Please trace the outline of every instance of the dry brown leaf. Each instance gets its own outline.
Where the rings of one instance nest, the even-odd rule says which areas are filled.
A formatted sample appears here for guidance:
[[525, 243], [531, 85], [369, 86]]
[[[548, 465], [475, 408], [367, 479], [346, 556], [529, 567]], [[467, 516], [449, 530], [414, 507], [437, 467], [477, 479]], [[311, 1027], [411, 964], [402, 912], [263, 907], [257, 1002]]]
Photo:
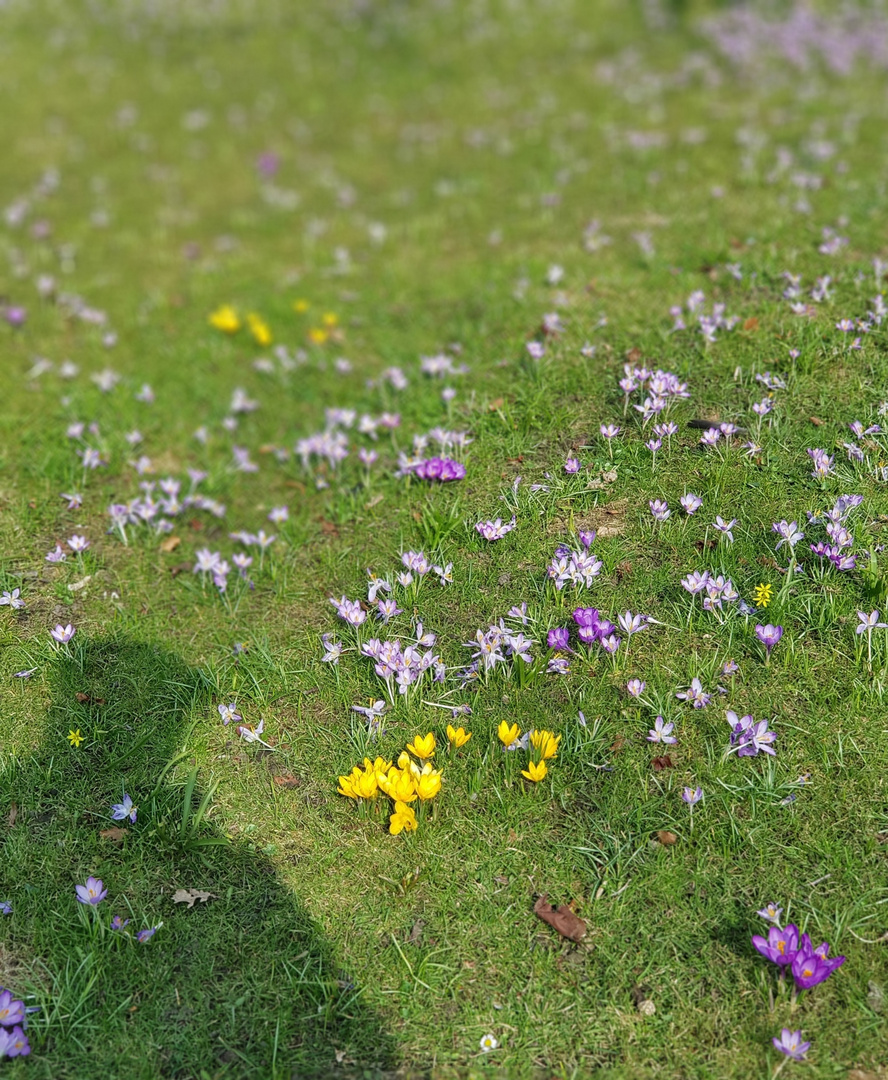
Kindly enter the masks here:
[[165, 553], [169, 553], [175, 550], [181, 543], [181, 539], [177, 536], [169, 536], [162, 540], [159, 546], [161, 551]]
[[757, 317], [751, 316], [744, 321], [742, 328], [746, 331], [753, 331], [759, 328], [759, 321]]
[[284, 775], [275, 775], [273, 778], [274, 783], [278, 786], [285, 789], [292, 789], [298, 787], [300, 784], [300, 780], [291, 774], [286, 774]]
[[504, 403], [504, 398], [500, 397], [490, 402], [488, 406], [489, 411], [494, 412], [503, 407]]
[[177, 577], [179, 574], [191, 572], [192, 568], [191, 563], [183, 562], [176, 565], [170, 568], [170, 572], [173, 577]]
[[78, 703], [102, 705], [106, 703], [104, 698], [94, 697], [85, 693], [79, 692], [74, 695]]
[[618, 735], [610, 747], [612, 752], [617, 753], [624, 748], [626, 742], [625, 737], [621, 734]]
[[676, 844], [678, 839], [677, 835], [670, 831], [666, 830], [659, 830], [656, 835], [660, 843], [666, 846]]
[[103, 839], [108, 839], [115, 843], [122, 843], [124, 838], [128, 834], [128, 829], [115, 826], [101, 831], [99, 835]]
[[626, 352], [626, 359], [631, 363], [637, 363], [641, 358], [642, 354], [640, 349], [636, 346]]
[[18, 808], [17, 803], [13, 801], [10, 806], [7, 821], [8, 827], [12, 828], [15, 824], [18, 816]]
[[219, 898], [215, 895], [205, 890], [190, 889], [177, 889], [172, 896], [173, 903], [186, 903], [189, 910], [193, 907], [195, 903], [199, 901], [205, 903], [212, 898]]
[[816, 416], [812, 416], [808, 418], [812, 424], [817, 427], [822, 426], [824, 422], [822, 419]]
[[543, 921], [554, 928], [560, 935], [570, 940], [578, 942], [585, 936], [587, 928], [585, 922], [581, 919], [565, 904], [555, 908], [549, 903], [545, 894], [539, 897], [534, 905], [534, 913]]
[[673, 768], [674, 764], [670, 755], [666, 754], [652, 759], [652, 766], [655, 771], [664, 771], [662, 770]]

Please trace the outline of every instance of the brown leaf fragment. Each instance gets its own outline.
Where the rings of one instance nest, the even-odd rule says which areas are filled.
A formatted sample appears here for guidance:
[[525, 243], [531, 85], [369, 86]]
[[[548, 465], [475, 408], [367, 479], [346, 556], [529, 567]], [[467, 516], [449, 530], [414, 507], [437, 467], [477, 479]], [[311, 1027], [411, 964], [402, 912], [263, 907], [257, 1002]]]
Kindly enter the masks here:
[[753, 331], [759, 328], [759, 321], [757, 317], [751, 316], [745, 320], [742, 326], [744, 331]]
[[669, 754], [652, 758], [652, 764], [654, 771], [662, 771], [666, 769], [674, 768], [674, 764]]
[[117, 844], [122, 843], [124, 838], [128, 834], [128, 829], [115, 826], [101, 831], [99, 835], [103, 839], [107, 839]]
[[174, 578], [183, 573], [189, 573], [192, 569], [192, 565], [188, 562], [182, 562], [170, 568], [170, 573]]
[[500, 397], [493, 400], [489, 403], [488, 408], [490, 412], [495, 412], [503, 407], [504, 403], [504, 398]]
[[812, 415], [808, 420], [816, 427], [822, 426], [824, 422], [821, 418]]
[[212, 898], [217, 898], [216, 894], [202, 890], [187, 888], [180, 888], [175, 891], [172, 897], [173, 903], [185, 903], [190, 910], [197, 901], [204, 903]]
[[292, 789], [297, 788], [300, 784], [300, 780], [291, 774], [285, 774], [283, 775], [275, 775], [273, 778], [274, 783], [278, 786], [285, 789]]
[[555, 908], [547, 901], [547, 895], [543, 894], [537, 899], [533, 909], [535, 914], [543, 921], [554, 928], [561, 936], [576, 942], [580, 941], [585, 935], [587, 930], [586, 923], [581, 919], [566, 905], [561, 905]]
[[636, 346], [626, 352], [626, 360], [632, 363], [637, 363], [641, 358], [642, 354], [640, 349]]
[[10, 806], [7, 819], [7, 824], [10, 828], [15, 825], [18, 815], [18, 808], [17, 803], [13, 801]]
[[656, 834], [658, 841], [665, 846], [676, 844], [678, 839], [676, 834], [667, 830], [659, 830]]
[[421, 938], [425, 925], [422, 920], [416, 920], [406, 940], [407, 944], [417, 944]]
[[181, 543], [181, 539], [177, 536], [169, 536], [162, 540], [159, 546], [161, 551], [165, 553], [169, 553], [175, 550]]
[[84, 704], [88, 704], [105, 705], [105, 698], [94, 697], [85, 693], [79, 692], [74, 695], [77, 702]]
[[625, 737], [621, 734], [619, 734], [611, 745], [610, 748], [612, 752], [617, 753], [624, 748], [626, 742]]

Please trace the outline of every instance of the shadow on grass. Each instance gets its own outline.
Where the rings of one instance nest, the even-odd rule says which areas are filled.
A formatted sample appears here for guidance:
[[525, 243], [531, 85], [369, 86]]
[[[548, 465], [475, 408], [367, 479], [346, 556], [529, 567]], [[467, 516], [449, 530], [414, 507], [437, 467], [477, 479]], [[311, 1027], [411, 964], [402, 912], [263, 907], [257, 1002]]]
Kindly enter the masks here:
[[[34, 756], [7, 764], [0, 775], [1, 898], [13, 901], [13, 916], [0, 925], [9, 946], [37, 971], [38, 997], [44, 1008], [32, 1024], [34, 1051], [29, 1061], [9, 1064], [34, 1076], [58, 1078], [93, 1076], [131, 1080], [153, 1077], [248, 1077], [383, 1076], [396, 1065], [396, 1048], [296, 896], [277, 880], [272, 863], [244, 841], [189, 847], [181, 837], [188, 757], [175, 769], [165, 769], [185, 748], [191, 715], [210, 701], [199, 673], [168, 651], [121, 637], [79, 641], [70, 656], [58, 655], [49, 673], [50, 698], [45, 743]], [[125, 789], [139, 806], [138, 820], [119, 845], [99, 834], [110, 826], [110, 803], [119, 802]], [[146, 945], [88, 924], [92, 915], [107, 928], [113, 914], [131, 918], [127, 933], [163, 921], [163, 928]], [[76, 904], [74, 886], [90, 874], [103, 878], [109, 897], [94, 910]], [[170, 901], [177, 887], [204, 889], [218, 898], [189, 910]], [[201, 823], [193, 833], [197, 840], [220, 840], [218, 825]], [[77, 751], [64, 741], [69, 728], [80, 729], [87, 741]], [[195, 790], [190, 804], [197, 809], [203, 794]], [[6, 827], [14, 803], [15, 824]], [[39, 693], [36, 682], [24, 692]]]

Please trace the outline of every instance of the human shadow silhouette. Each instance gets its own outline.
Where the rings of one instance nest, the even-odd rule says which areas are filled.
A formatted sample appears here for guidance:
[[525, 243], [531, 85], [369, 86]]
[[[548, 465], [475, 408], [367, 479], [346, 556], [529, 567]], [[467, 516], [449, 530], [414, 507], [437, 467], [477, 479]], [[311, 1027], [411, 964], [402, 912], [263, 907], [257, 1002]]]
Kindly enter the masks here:
[[[207, 681], [172, 652], [118, 635], [74, 642], [50, 664], [46, 738], [34, 753], [0, 770], [0, 899], [12, 900], [14, 914], [0, 924], [9, 954], [20, 956], [31, 973], [41, 1011], [32, 1018], [33, 1053], [27, 1062], [7, 1062], [13, 1076], [27, 1068], [29, 1076], [144, 1080], [155, 1078], [385, 1076], [396, 1064], [395, 1046], [297, 897], [278, 880], [270, 860], [241, 841], [183, 849], [179, 835], [185, 795], [179, 771], [166, 767], [181, 754], [191, 718], [211, 703]], [[120, 801], [124, 789], [139, 803], [138, 820], [119, 844], [98, 835], [110, 826], [110, 803]], [[90, 874], [103, 878], [108, 898], [93, 910], [77, 905], [73, 888]], [[170, 902], [173, 886], [204, 888], [218, 898], [189, 910]], [[162, 921], [164, 927], [145, 945], [123, 935]], [[69, 752], [62, 741], [69, 728], [81, 730], [88, 740], [82, 749]], [[212, 822], [199, 825], [199, 838], [220, 840], [222, 833]], [[132, 919], [124, 934], [107, 929], [114, 914]], [[26, 990], [7, 974], [5, 978], [16, 992]], [[40, 692], [36, 680], [25, 692]]]

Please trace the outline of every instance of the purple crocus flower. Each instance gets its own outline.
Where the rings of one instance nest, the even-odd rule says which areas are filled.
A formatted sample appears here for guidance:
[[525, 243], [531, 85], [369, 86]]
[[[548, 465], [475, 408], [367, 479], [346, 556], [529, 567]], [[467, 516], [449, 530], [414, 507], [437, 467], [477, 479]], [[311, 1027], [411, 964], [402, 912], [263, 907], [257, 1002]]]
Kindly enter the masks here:
[[554, 650], [567, 651], [569, 648], [570, 633], [568, 628], [562, 627], [557, 627], [549, 630], [547, 636], [547, 643], [549, 648]]
[[689, 493], [681, 497], [679, 501], [681, 506], [685, 511], [688, 516], [692, 515], [702, 506], [703, 500], [695, 494]]
[[137, 809], [134, 805], [130, 796], [124, 793], [122, 803], [112, 805], [112, 812], [111, 816], [113, 820], [120, 821], [130, 818], [131, 823], [135, 823], [137, 819]]
[[26, 1056], [30, 1054], [31, 1049], [26, 1035], [21, 1027], [17, 1026], [11, 1029], [0, 1028], [0, 1059], [7, 1057]]
[[791, 969], [798, 990], [809, 989], [826, 980], [832, 972], [842, 965], [846, 959], [843, 955], [828, 959], [829, 944], [824, 942], [815, 949], [808, 935], [802, 934], [798, 950], [792, 962]]
[[72, 639], [75, 633], [75, 629], [70, 623], [63, 627], [59, 624], [50, 631], [50, 636], [60, 644], [66, 644]]
[[810, 1047], [810, 1041], [802, 1042], [802, 1035], [801, 1030], [791, 1031], [786, 1028], [782, 1028], [780, 1039], [773, 1037], [772, 1043], [776, 1049], [791, 1059], [797, 1061], [802, 1061], [807, 1051]]
[[664, 723], [663, 717], [658, 715], [655, 720], [653, 729], [649, 729], [648, 741], [655, 743], [675, 744], [678, 739], [670, 734], [674, 728], [674, 723]]
[[25, 1009], [22, 1001], [14, 998], [10, 991], [0, 988], [0, 1027], [11, 1027], [23, 1023], [25, 1015]]
[[573, 457], [568, 457], [565, 462], [564, 467], [565, 474], [573, 475], [579, 472], [580, 468], [580, 463], [578, 459]]
[[798, 927], [794, 924], [788, 924], [783, 930], [776, 926], [769, 927], [767, 939], [759, 935], [753, 935], [752, 943], [756, 950], [777, 965], [783, 967], [791, 964], [795, 958], [799, 948], [799, 936]]
[[755, 913], [774, 925], [778, 925], [783, 909], [777, 905], [769, 903]]
[[621, 643], [621, 638], [612, 633], [600, 638], [599, 643], [602, 649], [610, 655], [614, 655], [617, 651]]
[[103, 883], [101, 879], [97, 879], [93, 876], [89, 876], [85, 884], [75, 886], [78, 902], [94, 906], [101, 902], [107, 896], [107, 889], [103, 887]]
[[732, 544], [734, 539], [732, 530], [738, 523], [738, 519], [733, 519], [726, 523], [721, 516], [717, 515], [713, 527], [720, 531]]
[[783, 634], [783, 627], [769, 624], [764, 625], [756, 624], [755, 629], [755, 633], [758, 639], [766, 649], [766, 655], [769, 657], [772, 650], [779, 642]]
[[645, 682], [636, 678], [633, 678], [628, 681], [626, 688], [627, 692], [631, 697], [638, 698], [643, 693], [646, 686]]
[[232, 721], [239, 721], [243, 718], [237, 711], [236, 703], [232, 702], [227, 704], [221, 704], [217, 707], [224, 726], [226, 726]]
[[594, 541], [596, 537], [596, 530], [584, 531], [578, 531], [578, 538], [583, 547], [588, 550], [591, 545]]
[[702, 787], [698, 787], [695, 789], [688, 787], [684, 787], [682, 795], [682, 799], [692, 808], [703, 796], [703, 791]]
[[655, 520], [659, 522], [663, 522], [667, 520], [671, 513], [667, 503], [658, 499], [649, 501], [650, 510]]
[[137, 932], [136, 937], [140, 944], [144, 944], [152, 938], [162, 924], [155, 926], [143, 929]]
[[634, 614], [628, 610], [618, 616], [618, 623], [628, 637], [648, 628], [648, 616], [641, 614]]
[[113, 931], [121, 931], [129, 924], [130, 920], [115, 915], [112, 919], [110, 926]]

